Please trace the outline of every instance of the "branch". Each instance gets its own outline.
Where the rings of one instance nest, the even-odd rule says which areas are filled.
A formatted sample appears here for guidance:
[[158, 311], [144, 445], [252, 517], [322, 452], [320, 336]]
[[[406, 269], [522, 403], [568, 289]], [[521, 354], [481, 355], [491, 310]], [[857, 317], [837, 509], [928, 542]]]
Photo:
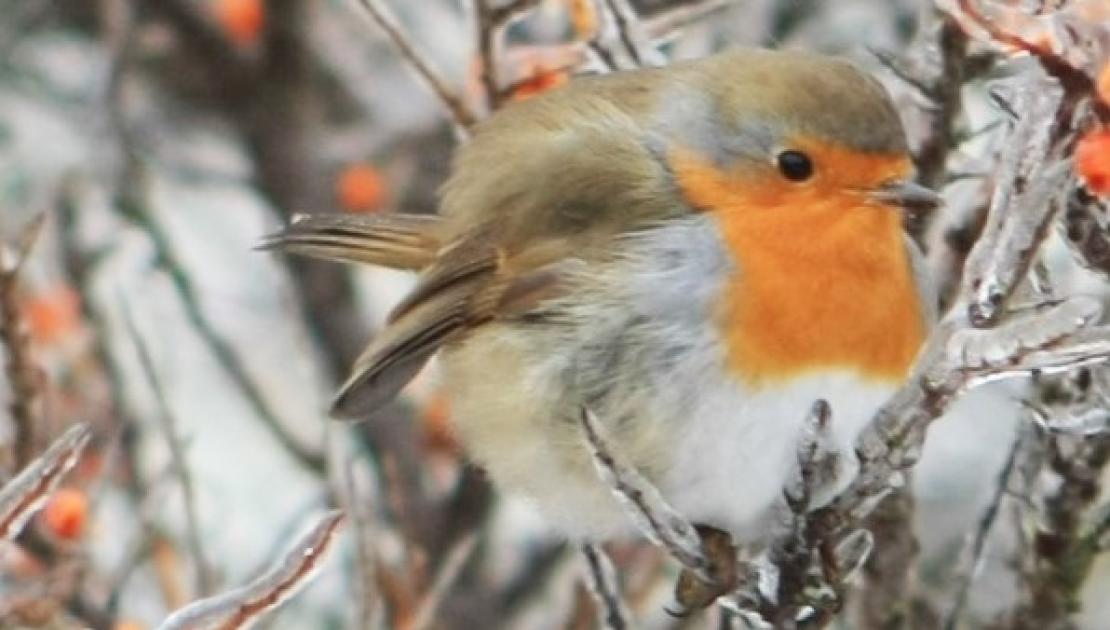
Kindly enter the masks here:
[[993, 493], [981, 515], [974, 533], [961, 556], [966, 558], [962, 563], [962, 567], [955, 572], [955, 594], [951, 606], [942, 625], [945, 630], [956, 630], [964, 610], [974, 580], [980, 568], [988, 539], [998, 516], [1003, 499], [1007, 494], [1011, 478], [1015, 470], [1019, 454], [1027, 444], [1027, 432], [1022, 430], [1020, 435], [1015, 439], [1005, 462], [998, 476]]
[[634, 8], [625, 0], [594, 0], [601, 25], [595, 37], [588, 43], [589, 49], [599, 56], [604, 64], [612, 70], [628, 69], [620, 61], [622, 56], [617, 54], [606, 42], [616, 40], [633, 68], [664, 65], [665, 60], [648, 39], [644, 26]]
[[42, 395], [44, 372], [32, 355], [31, 343], [26, 328], [23, 311], [19, 302], [20, 273], [41, 231], [45, 215], [40, 214], [26, 225], [14, 244], [0, 244], [0, 327], [0, 345], [4, 345], [7, 355], [5, 369], [12, 391], [12, 399], [9, 405], [14, 427], [14, 465], [17, 470], [27, 465], [34, 456], [36, 427], [39, 423], [40, 405]]
[[584, 544], [581, 549], [588, 581], [589, 590], [593, 596], [599, 612], [599, 621], [602, 627], [608, 630], [626, 630], [633, 627], [628, 606], [622, 595], [614, 566], [607, 553], [600, 546], [593, 544]]
[[580, 420], [587, 446], [600, 476], [634, 524], [651, 542], [665, 549], [684, 566], [704, 582], [713, 583], [716, 578], [709, 573], [710, 563], [702, 551], [702, 542], [694, 526], [665, 501], [660, 492], [613, 449], [604, 435], [600, 423], [591, 410], [582, 408]]
[[649, 38], [653, 41], [667, 40], [672, 38], [685, 27], [701, 21], [722, 11], [732, 5], [740, 4], [735, 0], [703, 0], [699, 2], [689, 3], [673, 6], [642, 20], [642, 28]]
[[478, 116], [467, 106], [459, 95], [448, 87], [445, 81], [426, 58], [420, 53], [402, 30], [397, 21], [382, 0], [358, 0], [374, 21], [382, 29], [398, 51], [428, 85], [445, 107], [459, 130], [464, 133], [478, 121]]
[[323, 455], [302, 445], [284, 429], [282, 422], [266, 398], [261, 388], [251, 377], [231, 342], [220, 333], [204, 312], [197, 289], [173, 249], [168, 235], [149, 213], [141, 171], [133, 175], [133, 180], [117, 201], [117, 209], [123, 217], [146, 234], [154, 248], [157, 263], [168, 275], [175, 290], [183, 304], [187, 320], [212, 352], [217, 361], [244, 395], [253, 410], [274, 437], [294, 458], [297, 462], [316, 475], [325, 473], [326, 467]]
[[407, 630], [427, 630], [433, 626], [438, 611], [476, 548], [478, 539], [476, 533], [472, 532], [456, 542], [453, 548], [448, 551], [429, 589], [425, 593], [417, 605], [411, 623], [406, 626]]
[[999, 182], [992, 200], [980, 246], [975, 248], [969, 256], [965, 271], [965, 284], [968, 288], [968, 315], [974, 325], [981, 327], [995, 322], [1004, 309], [1006, 299], [1025, 275], [1051, 220], [1059, 206], [1060, 194], [1070, 175], [1070, 164], [1064, 160], [1067, 143], [1053, 133], [1054, 126], [1044, 124], [1044, 120], [1054, 120], [1067, 115], [1067, 106], [1058, 91], [1043, 85], [1029, 85], [1025, 97], [1029, 101], [1004, 150], [998, 176]]
[[32, 515], [43, 506], [62, 478], [78, 461], [91, 436], [90, 428], [84, 422], [73, 426], [55, 440], [45, 452], [22, 469], [15, 477], [0, 488], [0, 540], [12, 541], [20, 533]]
[[523, 14], [539, 5], [540, 0], [513, 0], [501, 6], [491, 6], [491, 0], [474, 0], [475, 16], [480, 64], [480, 80], [483, 86], [490, 111], [496, 110], [505, 101], [506, 93], [500, 86], [498, 58], [505, 28]]
[[121, 298], [121, 306], [125, 326], [136, 348], [140, 365], [155, 396], [159, 409], [158, 418], [171, 458], [173, 473], [178, 479], [181, 489], [186, 521], [186, 540], [196, 567], [196, 591], [202, 596], [210, 595], [212, 588], [213, 571], [205, 553], [196, 503], [195, 487], [188, 465], [184, 447], [179, 433], [177, 420], [147, 344], [134, 319], [129, 304]]
[[1082, 265], [1105, 276], [1110, 277], [1110, 203], [1091, 194], [1082, 186], [1076, 186], [1068, 197], [1065, 208], [1065, 234], [1068, 243]]
[[[1001, 20], [989, 18], [980, 11], [975, 0], [955, 0], [960, 13], [953, 15], [957, 20], [964, 17], [984, 32], [989, 42], [1029, 54], [1038, 61], [1045, 73], [1057, 80], [1071, 98], [1095, 95], [1096, 90], [1095, 78], [1085, 69], [1077, 65], [1063, 55], [1055, 53], [1048, 42], [1034, 42], [1006, 30]], [[1063, 43], [1062, 48], [1066, 50], [1076, 50], [1087, 47], [1096, 57], [1089, 70], [1101, 69], [1101, 60], [1097, 58], [1100, 25], [1093, 24], [1088, 42], [1081, 41], [1082, 36], [1073, 28], [1068, 30], [1068, 34], [1077, 41]], [[1090, 105], [1103, 121], [1110, 120], [1110, 105], [1095, 99]]]
[[159, 626], [157, 630], [236, 630], [252, 626], [267, 612], [279, 606], [299, 592], [314, 576], [345, 519], [342, 512], [334, 511], [326, 514], [306, 533], [298, 538], [290, 550], [278, 564], [246, 585], [221, 595], [197, 601], [173, 613]]

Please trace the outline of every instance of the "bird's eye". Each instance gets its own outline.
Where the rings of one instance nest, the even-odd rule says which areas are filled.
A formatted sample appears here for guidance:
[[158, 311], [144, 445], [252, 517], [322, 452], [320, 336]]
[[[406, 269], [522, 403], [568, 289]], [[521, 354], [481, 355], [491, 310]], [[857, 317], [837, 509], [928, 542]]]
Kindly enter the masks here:
[[779, 154], [777, 158], [777, 166], [783, 176], [790, 180], [799, 182], [807, 180], [812, 176], [814, 168], [811, 159], [804, 153], [794, 150], [787, 150]]

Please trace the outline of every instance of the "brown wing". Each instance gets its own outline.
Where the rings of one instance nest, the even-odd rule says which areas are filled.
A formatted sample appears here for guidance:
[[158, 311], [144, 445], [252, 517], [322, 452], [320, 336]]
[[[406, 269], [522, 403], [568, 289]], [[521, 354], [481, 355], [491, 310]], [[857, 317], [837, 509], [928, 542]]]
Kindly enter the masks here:
[[359, 358], [333, 403], [332, 416], [353, 419], [363, 418], [393, 398], [421, 369], [436, 351], [447, 342], [457, 339], [476, 326], [525, 310], [540, 300], [552, 296], [568, 264], [564, 261], [535, 267], [530, 260], [510, 259], [480, 235], [474, 235], [445, 252], [423, 275], [414, 290], [391, 313], [388, 324]]
[[374, 264], [399, 269], [415, 270], [424, 268], [435, 260], [440, 244], [437, 232], [443, 220], [433, 216], [397, 213], [391, 214], [349, 216], [330, 214], [301, 215], [282, 231], [265, 238], [257, 247], [263, 250], [282, 250], [312, 257], [335, 261]]

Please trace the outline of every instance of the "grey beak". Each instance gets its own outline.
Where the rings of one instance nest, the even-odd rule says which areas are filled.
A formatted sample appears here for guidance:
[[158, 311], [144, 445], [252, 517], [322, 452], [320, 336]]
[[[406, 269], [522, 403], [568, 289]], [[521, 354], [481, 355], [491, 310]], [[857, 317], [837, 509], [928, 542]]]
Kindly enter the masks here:
[[908, 180], [900, 180], [887, 183], [875, 190], [868, 192], [868, 197], [874, 202], [879, 204], [900, 207], [913, 212], [928, 212], [936, 209], [943, 204], [942, 197], [932, 190]]

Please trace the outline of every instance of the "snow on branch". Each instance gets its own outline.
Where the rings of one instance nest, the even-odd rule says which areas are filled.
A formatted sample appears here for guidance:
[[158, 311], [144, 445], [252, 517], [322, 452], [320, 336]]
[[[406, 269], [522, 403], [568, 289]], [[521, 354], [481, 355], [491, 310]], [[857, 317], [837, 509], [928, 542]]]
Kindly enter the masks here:
[[31, 516], [41, 508], [67, 472], [75, 465], [88, 442], [91, 434], [90, 428], [85, 424], [76, 424], [54, 441], [49, 448], [0, 489], [0, 539], [13, 540], [22, 530]]
[[237, 630], [251, 627], [261, 619], [264, 614], [279, 606], [297, 593], [311, 580], [345, 520], [341, 511], [332, 511], [320, 518], [307, 532], [297, 539], [287, 554], [271, 569], [246, 585], [223, 594], [196, 601], [173, 613], [159, 626], [159, 630]]
[[625, 512], [638, 529], [652, 542], [664, 548], [685, 567], [707, 583], [715, 581], [708, 570], [710, 563], [702, 550], [702, 542], [694, 526], [683, 516], [667, 503], [658, 489], [612, 448], [598, 419], [590, 409], [584, 407], [581, 411], [580, 421], [593, 462], [601, 478], [610, 489]]

